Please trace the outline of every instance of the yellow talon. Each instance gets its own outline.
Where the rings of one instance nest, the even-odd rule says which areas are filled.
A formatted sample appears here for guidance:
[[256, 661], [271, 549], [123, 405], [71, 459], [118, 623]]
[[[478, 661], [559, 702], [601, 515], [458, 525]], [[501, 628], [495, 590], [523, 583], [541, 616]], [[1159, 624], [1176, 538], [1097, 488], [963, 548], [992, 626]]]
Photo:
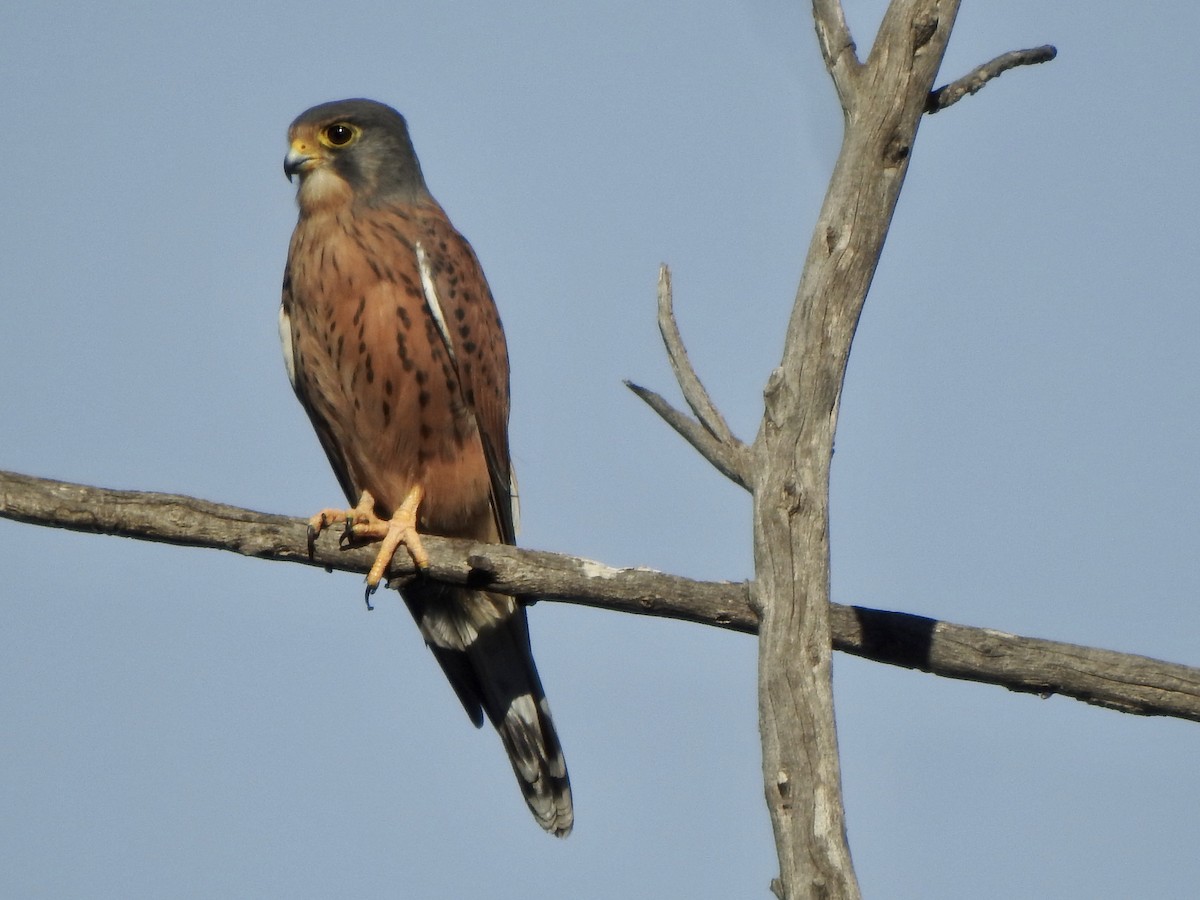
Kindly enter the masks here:
[[422, 571], [430, 567], [429, 553], [423, 547], [417, 527], [417, 514], [424, 495], [423, 487], [418, 484], [412, 488], [389, 520], [380, 519], [374, 512], [375, 500], [367, 490], [363, 492], [357, 505], [352, 510], [326, 508], [310, 518], [308, 525], [309, 548], [311, 556], [316, 539], [320, 532], [339, 520], [346, 521], [345, 539], [376, 539], [382, 541], [378, 554], [367, 576], [368, 594], [374, 591], [382, 580], [397, 549], [403, 544], [407, 549], [416, 567]]

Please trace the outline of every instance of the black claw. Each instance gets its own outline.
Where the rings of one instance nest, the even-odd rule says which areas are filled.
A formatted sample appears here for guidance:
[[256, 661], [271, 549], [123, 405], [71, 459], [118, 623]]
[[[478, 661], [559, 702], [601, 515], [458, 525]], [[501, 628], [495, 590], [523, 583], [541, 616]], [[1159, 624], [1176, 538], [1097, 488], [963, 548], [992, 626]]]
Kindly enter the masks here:
[[377, 586], [373, 587], [368, 584], [365, 590], [364, 600], [368, 611], [373, 611], [374, 607], [371, 603], [371, 597], [377, 588]]
[[315, 551], [315, 545], [319, 532], [310, 523], [307, 528], [307, 544], [308, 556], [310, 560], [314, 557]]
[[355, 536], [353, 529], [354, 525], [352, 517], [348, 515], [345, 520], [343, 531], [339, 538], [339, 547], [345, 549], [351, 546]]

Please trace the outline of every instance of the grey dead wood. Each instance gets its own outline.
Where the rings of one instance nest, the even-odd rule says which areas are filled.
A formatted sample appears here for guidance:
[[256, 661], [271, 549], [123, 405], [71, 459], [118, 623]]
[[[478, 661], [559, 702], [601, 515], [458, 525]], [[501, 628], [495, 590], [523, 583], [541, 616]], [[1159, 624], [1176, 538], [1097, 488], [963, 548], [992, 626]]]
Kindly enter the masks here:
[[[1200, 720], [1200, 670], [1135, 655], [1025, 637], [898, 612], [835, 604], [831, 605], [832, 643], [836, 649], [871, 660], [953, 678], [987, 683], [1046, 697], [1057, 694], [1128, 713]], [[306, 519], [275, 515], [174, 494], [108, 489], [0, 471], [0, 517], [30, 524], [191, 547], [215, 549], [261, 559], [302, 564], [365, 575], [375, 558], [372, 547], [339, 549], [335, 531], [322, 535], [308, 556]], [[532, 601], [548, 600], [682, 620], [753, 635], [758, 630], [757, 617], [750, 605], [748, 582], [702, 582], [644, 568], [617, 568], [565, 555], [427, 536], [432, 562], [430, 577], [457, 584], [479, 584]], [[399, 554], [390, 574], [395, 580], [414, 576], [409, 557]], [[357, 592], [347, 591], [346, 602], [359, 603]]]
[[703, 385], [688, 356], [675, 315], [670, 270], [665, 264], [660, 267], [658, 286], [658, 325], [670, 364], [678, 385], [695, 418], [676, 409], [658, 393], [627, 380], [624, 384], [649, 406], [724, 475], [745, 489], [752, 490], [751, 459], [747, 447], [735, 436]]
[[844, 110], [843, 144], [809, 246], [780, 362], [764, 390], [765, 413], [753, 447], [755, 575], [753, 600], [760, 612], [759, 696], [765, 790], [781, 869], [773, 888], [780, 898], [856, 898], [861, 896], [847, 844], [832, 690], [829, 543], [829, 474], [840, 397], [852, 340], [907, 170], [916, 133], [958, 10], [958, 0], [894, 0], [886, 13], [866, 62], [858, 64], [839, 4], [817, 1], [813, 8], [823, 56]]
[[[755, 576], [750, 600], [759, 618], [759, 699], [765, 793], [775, 837], [781, 873], [770, 886], [779, 898], [857, 898], [860, 894], [846, 839], [831, 679], [831, 646], [836, 645], [829, 593], [829, 476], [838, 407], [853, 335], [883, 247], [923, 114], [946, 108], [1011, 68], [1047, 61], [1056, 55], [1052, 46], [1006, 53], [937, 91], [932, 90], [958, 10], [958, 0], [892, 0], [866, 61], [860, 61], [840, 1], [812, 0], [819, 48], [844, 112], [843, 142], [809, 247], [787, 332], [783, 357], [764, 389], [764, 415], [754, 444], [746, 449], [728, 430], [686, 358], [674, 319], [667, 273], [660, 277], [659, 323], [672, 367], [695, 420], [646, 387], [628, 385], [721, 472], [751, 491], [754, 499]], [[913, 619], [915, 637], [923, 623]]]
[[1053, 60], [1057, 55], [1057, 49], [1049, 44], [1034, 48], [1007, 52], [977, 67], [965, 76], [930, 93], [926, 103], [926, 112], [932, 114], [947, 108], [967, 96], [977, 93], [987, 82], [1016, 67], [1039, 64]]

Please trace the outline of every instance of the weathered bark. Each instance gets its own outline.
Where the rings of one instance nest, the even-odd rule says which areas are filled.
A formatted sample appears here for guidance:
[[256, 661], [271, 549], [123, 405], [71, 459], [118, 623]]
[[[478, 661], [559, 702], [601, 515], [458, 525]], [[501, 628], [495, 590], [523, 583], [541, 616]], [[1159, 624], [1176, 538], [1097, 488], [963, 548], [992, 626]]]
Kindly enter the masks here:
[[932, 114], [947, 108], [967, 96], [975, 94], [988, 82], [1007, 71], [1020, 66], [1039, 64], [1053, 60], [1057, 55], [1057, 49], [1049, 44], [1034, 48], [1007, 52], [977, 67], [965, 76], [932, 92], [927, 99], [926, 112]]
[[843, 144], [809, 249], [788, 330], [783, 358], [764, 390], [765, 412], [755, 444], [748, 449], [730, 432], [687, 359], [673, 316], [668, 272], [660, 277], [659, 322], [673, 371], [695, 419], [678, 410], [652, 390], [626, 383], [722, 473], [754, 494], [755, 576], [752, 601], [760, 617], [759, 694], [765, 788], [782, 872], [771, 888], [781, 897], [856, 897], [859, 893], [846, 840], [830, 676], [829, 471], [840, 396], [854, 331], [883, 247], [922, 114], [943, 110], [1011, 68], [1053, 60], [1056, 50], [1048, 46], [1005, 53], [936, 91], [932, 89], [956, 16], [959, 0], [892, 0], [866, 63], [860, 62], [839, 0], [812, 0], [819, 47], [846, 117]]
[[894, 0], [886, 14], [866, 64], [858, 63], [838, 4], [816, 1], [814, 9], [823, 54], [846, 115], [843, 143], [809, 248], [779, 367], [772, 374], [765, 391], [765, 414], [754, 447], [754, 523], [756, 572], [754, 601], [760, 610], [759, 689], [765, 787], [780, 861], [780, 878], [775, 890], [781, 898], [859, 897], [846, 839], [831, 679], [829, 536], [829, 475], [839, 402], [852, 339], [884, 242], [909, 162], [911, 149], [954, 23], [958, 0]]
[[[1145, 657], [1014, 635], [905, 613], [831, 604], [833, 648], [879, 662], [1044, 696], [1058, 694], [1132, 714], [1171, 716], [1200, 722], [1200, 670]], [[306, 520], [263, 513], [178, 495], [114, 490], [49, 480], [0, 471], [0, 517], [43, 526], [233, 552], [248, 556], [366, 574], [375, 557], [372, 548], [339, 549], [334, 537], [324, 536], [307, 555]], [[644, 568], [615, 568], [576, 557], [428, 536], [432, 578], [459, 584], [486, 582], [490, 589], [534, 599], [567, 602], [617, 611], [671, 618], [753, 634], [759, 629], [746, 582], [701, 582]], [[396, 579], [413, 575], [410, 558], [400, 553], [391, 572]]]

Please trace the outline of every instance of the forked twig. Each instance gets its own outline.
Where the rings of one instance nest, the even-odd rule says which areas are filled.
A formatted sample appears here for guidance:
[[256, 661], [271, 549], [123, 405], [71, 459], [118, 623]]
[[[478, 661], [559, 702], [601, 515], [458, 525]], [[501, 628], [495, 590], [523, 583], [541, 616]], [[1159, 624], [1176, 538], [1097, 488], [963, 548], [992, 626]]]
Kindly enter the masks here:
[[625, 384], [723, 474], [747, 490], [752, 490], [749, 450], [733, 433], [700, 380], [687, 354], [673, 309], [673, 295], [669, 268], [665, 264], [660, 266], [657, 298], [657, 316], [659, 328], [672, 370], [687, 403], [695, 415], [694, 419], [674, 407], [659, 394], [626, 380]]

